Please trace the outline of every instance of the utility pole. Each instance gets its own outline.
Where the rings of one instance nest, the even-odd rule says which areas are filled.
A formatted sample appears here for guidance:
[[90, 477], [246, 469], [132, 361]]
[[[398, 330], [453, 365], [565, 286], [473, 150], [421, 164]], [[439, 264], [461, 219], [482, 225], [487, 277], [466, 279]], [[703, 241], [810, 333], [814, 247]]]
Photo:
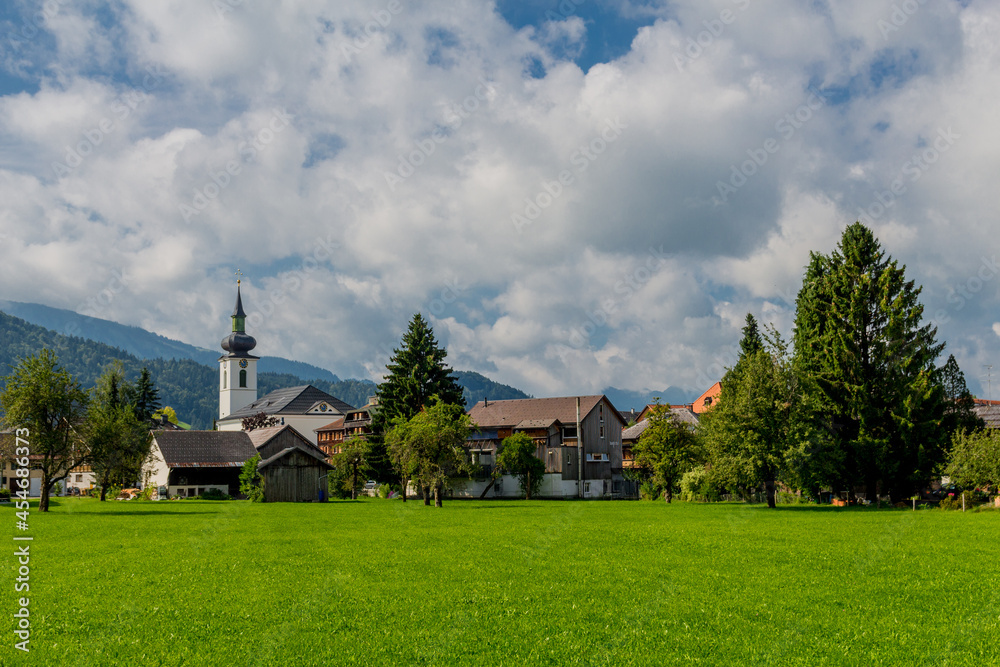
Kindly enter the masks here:
[[994, 366], [991, 364], [982, 366], [987, 370], [988, 386], [988, 400], [992, 401], [991, 388], [991, 371]]

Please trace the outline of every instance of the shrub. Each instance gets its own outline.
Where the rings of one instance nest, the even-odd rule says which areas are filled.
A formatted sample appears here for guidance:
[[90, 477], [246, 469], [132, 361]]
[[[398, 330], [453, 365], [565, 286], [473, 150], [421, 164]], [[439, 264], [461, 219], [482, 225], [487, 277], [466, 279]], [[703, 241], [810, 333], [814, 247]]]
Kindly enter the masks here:
[[689, 502], [694, 501], [702, 501], [715, 502], [720, 500], [725, 490], [717, 485], [716, 478], [703, 466], [698, 466], [682, 476], [680, 484], [682, 499]]
[[203, 493], [199, 498], [203, 500], [232, 500], [231, 496], [220, 490], [215, 488], [212, 488]]
[[944, 498], [939, 502], [938, 507], [943, 510], [961, 510], [963, 507], [963, 495], [965, 500], [965, 507], [972, 510], [973, 504], [972, 494], [968, 492], [963, 492], [958, 494], [950, 494]]
[[661, 489], [651, 481], [649, 480], [643, 482], [640, 488], [640, 495], [643, 500], [659, 500], [663, 494]]
[[248, 499], [252, 502], [263, 502], [264, 498], [263, 480], [257, 468], [260, 461], [260, 456], [258, 454], [245, 462], [240, 475], [240, 492]]
[[11, 493], [10, 489], [6, 488], [0, 488], [0, 501], [9, 501], [11, 497]]

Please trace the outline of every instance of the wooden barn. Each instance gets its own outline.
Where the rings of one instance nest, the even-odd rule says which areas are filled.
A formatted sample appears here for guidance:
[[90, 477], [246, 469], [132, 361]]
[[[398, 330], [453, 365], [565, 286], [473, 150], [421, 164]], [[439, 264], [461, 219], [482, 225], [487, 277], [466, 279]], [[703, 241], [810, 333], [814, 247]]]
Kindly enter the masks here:
[[306, 502], [325, 499], [326, 495], [327, 474], [332, 468], [321, 451], [299, 446], [290, 446], [276, 453], [259, 463], [258, 468], [263, 480], [265, 502]]

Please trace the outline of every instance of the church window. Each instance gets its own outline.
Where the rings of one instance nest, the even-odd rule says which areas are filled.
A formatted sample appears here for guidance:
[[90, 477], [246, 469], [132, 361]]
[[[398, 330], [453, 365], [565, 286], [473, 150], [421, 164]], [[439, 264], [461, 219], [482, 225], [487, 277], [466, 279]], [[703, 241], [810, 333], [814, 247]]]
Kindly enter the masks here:
[[247, 370], [240, 370], [239, 379], [239, 385], [242, 389], [247, 387]]
[[227, 371], [223, 369], [222, 380], [222, 388], [225, 389], [227, 388]]

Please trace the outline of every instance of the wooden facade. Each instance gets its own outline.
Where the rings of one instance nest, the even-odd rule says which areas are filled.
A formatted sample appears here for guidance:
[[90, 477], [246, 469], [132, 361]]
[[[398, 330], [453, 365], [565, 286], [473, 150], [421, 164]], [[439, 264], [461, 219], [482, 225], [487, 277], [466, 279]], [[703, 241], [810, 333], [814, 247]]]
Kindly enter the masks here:
[[310, 452], [298, 447], [293, 447], [278, 453], [260, 464], [259, 470], [263, 479], [265, 502], [310, 502], [325, 499], [324, 486], [326, 481], [325, 476], [331, 468], [323, 459]]
[[[481, 428], [467, 443], [474, 460], [493, 460], [502, 440], [515, 433], [526, 433], [536, 444], [536, 456], [544, 462], [546, 474], [561, 480], [560, 484], [580, 481], [582, 464], [583, 491], [577, 485], [553, 487], [552, 493], [565, 495], [582, 493], [588, 497], [605, 497], [613, 495], [621, 485], [623, 460], [621, 434], [625, 424], [619, 412], [605, 396], [581, 397], [580, 434], [576, 433], [576, 397], [548, 399], [519, 399], [511, 401], [479, 402], [469, 413]], [[581, 436], [584, 447], [582, 462], [578, 444]]]

